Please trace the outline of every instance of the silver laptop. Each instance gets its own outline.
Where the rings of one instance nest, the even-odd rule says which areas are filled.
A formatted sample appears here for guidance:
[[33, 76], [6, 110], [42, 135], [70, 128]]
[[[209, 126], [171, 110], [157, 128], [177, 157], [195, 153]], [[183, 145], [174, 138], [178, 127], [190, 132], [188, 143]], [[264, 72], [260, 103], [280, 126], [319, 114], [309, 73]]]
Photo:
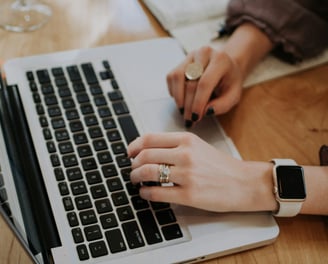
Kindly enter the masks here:
[[[1, 204], [12, 227], [35, 261], [41, 263], [146, 263], [192, 263], [273, 243], [280, 231], [274, 219], [269, 213], [213, 213], [172, 204], [151, 202], [141, 199], [138, 194], [138, 187], [129, 182], [130, 162], [125, 153], [127, 145], [138, 136], [146, 132], [169, 131], [185, 131], [183, 120], [167, 90], [165, 75], [186, 56], [175, 40], [168, 38], [151, 40], [13, 59], [5, 63], [6, 84], [1, 86], [1, 131], [0, 135], [1, 159]], [[190, 130], [221, 150], [239, 158], [238, 152], [215, 119], [208, 118]]]

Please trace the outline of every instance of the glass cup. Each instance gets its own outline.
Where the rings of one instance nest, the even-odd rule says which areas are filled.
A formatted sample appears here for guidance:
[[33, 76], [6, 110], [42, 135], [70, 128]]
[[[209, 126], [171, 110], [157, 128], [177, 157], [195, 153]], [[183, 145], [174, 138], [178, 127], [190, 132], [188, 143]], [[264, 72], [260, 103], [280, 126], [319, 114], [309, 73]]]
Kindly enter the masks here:
[[1, 0], [0, 7], [0, 27], [4, 28], [5, 30], [17, 32], [24, 32], [33, 31], [41, 27], [48, 21], [52, 14], [52, 10], [49, 6], [42, 3], [37, 0]]

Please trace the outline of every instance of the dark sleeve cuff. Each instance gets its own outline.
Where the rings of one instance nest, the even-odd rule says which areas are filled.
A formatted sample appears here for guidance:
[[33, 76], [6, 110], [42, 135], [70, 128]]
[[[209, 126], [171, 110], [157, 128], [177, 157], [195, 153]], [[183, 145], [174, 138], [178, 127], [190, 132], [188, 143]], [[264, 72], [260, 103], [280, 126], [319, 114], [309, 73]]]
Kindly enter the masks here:
[[[328, 47], [328, 14], [318, 14], [308, 7], [306, 8], [295, 0], [275, 0], [271, 1], [265, 0], [231, 0], [228, 6], [226, 25], [227, 32], [231, 34], [238, 26], [246, 22], [252, 23], [262, 30], [274, 44], [274, 48], [273, 53], [281, 59], [292, 63], [296, 63], [308, 58], [313, 57], [320, 54], [324, 49]], [[319, 4], [324, 5], [321, 10], [328, 10], [328, 1], [318, 1], [308, 0], [309, 5]]]

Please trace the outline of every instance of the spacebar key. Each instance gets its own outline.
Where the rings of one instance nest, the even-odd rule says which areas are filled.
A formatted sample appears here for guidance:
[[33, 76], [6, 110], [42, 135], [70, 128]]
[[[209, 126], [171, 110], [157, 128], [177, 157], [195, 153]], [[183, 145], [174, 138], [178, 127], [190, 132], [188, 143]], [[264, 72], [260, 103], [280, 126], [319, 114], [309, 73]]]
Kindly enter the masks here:
[[126, 115], [124, 116], [120, 116], [118, 119], [119, 122], [123, 132], [125, 138], [128, 144], [138, 137], [139, 135], [138, 131], [132, 118], [130, 115]]

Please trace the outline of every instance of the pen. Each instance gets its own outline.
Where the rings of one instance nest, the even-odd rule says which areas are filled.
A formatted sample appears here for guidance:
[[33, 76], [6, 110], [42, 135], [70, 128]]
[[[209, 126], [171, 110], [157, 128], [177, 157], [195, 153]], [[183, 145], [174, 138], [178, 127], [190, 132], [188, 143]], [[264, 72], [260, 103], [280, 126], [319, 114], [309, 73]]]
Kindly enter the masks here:
[[225, 24], [221, 24], [219, 29], [214, 33], [212, 39], [211, 37], [211, 41], [213, 41], [223, 37], [227, 35], [228, 33], [226, 29], [226, 25]]

